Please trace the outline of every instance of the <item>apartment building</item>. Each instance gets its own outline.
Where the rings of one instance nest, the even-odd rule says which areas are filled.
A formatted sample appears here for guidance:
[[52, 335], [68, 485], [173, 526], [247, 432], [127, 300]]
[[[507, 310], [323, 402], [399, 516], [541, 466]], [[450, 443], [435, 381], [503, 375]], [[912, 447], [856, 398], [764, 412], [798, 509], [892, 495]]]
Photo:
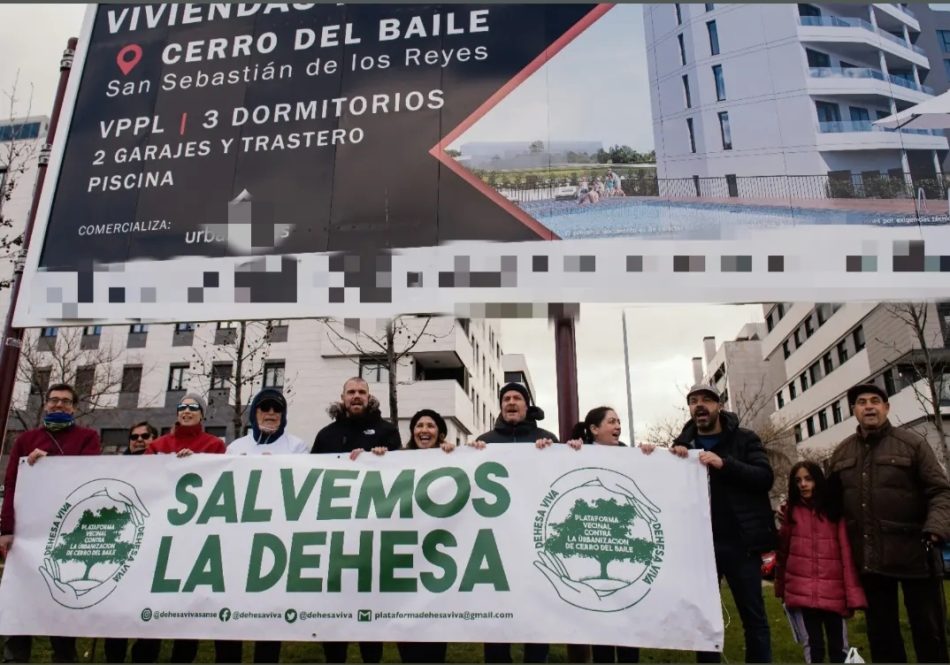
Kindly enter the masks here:
[[751, 195], [742, 188], [763, 184], [740, 179], [755, 176], [827, 176], [867, 178], [884, 174], [929, 177], [940, 171], [949, 146], [942, 133], [925, 130], [881, 131], [872, 122], [931, 98], [935, 90], [924, 83], [932, 64], [918, 43], [923, 24], [905, 4], [696, 4], [652, 4], [643, 6], [658, 177], [664, 179], [716, 177], [730, 181], [730, 195]]
[[[845, 392], [858, 383], [876, 383], [888, 393], [891, 407], [890, 418], [895, 425], [911, 426], [935, 442], [935, 431], [924, 404], [917, 397], [914, 389], [927, 390], [917, 368], [921, 355], [921, 347], [915, 330], [900, 320], [893, 309], [896, 305], [865, 303], [840, 304], [828, 303], [778, 303], [763, 306], [768, 332], [762, 342], [762, 354], [769, 362], [784, 363], [786, 380], [774, 391], [775, 409], [771, 416], [775, 426], [790, 429], [801, 451], [820, 455], [829, 451], [855, 430], [856, 422], [851, 415]], [[946, 360], [950, 345], [950, 303], [929, 304], [923, 335], [935, 358]], [[950, 405], [950, 373], [949, 369], [943, 379], [942, 404]]]
[[740, 416], [742, 426], [760, 432], [770, 427], [770, 417], [775, 408], [771, 396], [784, 379], [784, 363], [767, 361], [762, 355], [762, 340], [766, 335], [765, 323], [749, 323], [742, 328], [733, 340], [728, 340], [717, 346], [715, 337], [708, 336], [703, 338], [704, 356], [692, 358], [694, 382], [714, 385], [721, 393], [723, 409], [735, 412]]
[[[937, 96], [950, 90], [950, 10], [950, 4], [939, 5], [942, 9], [936, 9], [930, 4], [914, 4], [913, 11], [917, 16], [921, 26], [921, 33], [916, 45], [922, 48], [932, 66], [922, 82], [932, 89]], [[950, 153], [943, 160], [943, 170], [946, 175], [950, 169]], [[945, 130], [944, 135], [949, 134]]]

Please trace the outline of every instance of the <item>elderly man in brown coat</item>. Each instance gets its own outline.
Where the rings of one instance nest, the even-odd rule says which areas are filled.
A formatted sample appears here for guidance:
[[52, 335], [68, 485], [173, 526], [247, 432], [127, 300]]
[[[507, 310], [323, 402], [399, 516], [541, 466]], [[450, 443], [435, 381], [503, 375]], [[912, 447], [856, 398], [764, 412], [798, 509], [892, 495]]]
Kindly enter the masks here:
[[838, 445], [830, 460], [831, 487], [838, 489], [855, 560], [868, 601], [866, 616], [871, 657], [874, 662], [908, 662], [898, 619], [898, 584], [902, 589], [918, 662], [948, 662], [946, 631], [946, 608], [943, 590], [940, 545], [950, 538], [950, 485], [929, 444], [922, 437], [903, 429], [893, 427], [887, 417], [889, 410], [888, 396], [879, 386], [861, 383], [848, 391], [848, 399], [858, 423], [857, 432]]

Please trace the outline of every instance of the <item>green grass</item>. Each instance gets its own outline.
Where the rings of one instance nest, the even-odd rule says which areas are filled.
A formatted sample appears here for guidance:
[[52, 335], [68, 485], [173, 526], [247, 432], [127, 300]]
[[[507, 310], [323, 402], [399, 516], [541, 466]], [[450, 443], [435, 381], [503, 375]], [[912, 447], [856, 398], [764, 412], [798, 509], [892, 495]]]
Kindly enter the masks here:
[[[780, 604], [774, 596], [771, 584], [766, 584], [763, 590], [770, 620], [774, 662], [803, 662], [801, 647], [793, 642], [787, 620]], [[726, 632], [724, 662], [733, 663], [743, 662], [744, 645], [741, 624], [728, 587], [724, 584], [722, 594], [725, 612]], [[289, 663], [308, 662], [324, 662], [322, 649], [318, 643], [284, 642], [281, 661]], [[856, 646], [864, 658], [870, 662], [864, 615], [859, 612], [849, 623], [849, 639], [852, 646]], [[447, 662], [482, 662], [481, 644], [450, 644], [448, 652]], [[643, 649], [640, 662], [694, 662], [693, 653], [680, 651]], [[104, 662], [103, 640], [96, 640], [95, 652], [91, 653], [93, 640], [85, 638], [79, 640], [80, 659], [85, 662]], [[46, 638], [39, 638], [34, 642], [33, 659], [37, 662], [48, 662], [51, 655]], [[214, 662], [213, 644], [209, 641], [203, 641], [196, 662], [209, 663]], [[901, 619], [905, 645], [912, 659], [913, 649], [905, 611], [901, 604]], [[567, 662], [565, 645], [552, 645], [550, 662], [557, 663]], [[386, 643], [383, 662], [400, 663], [395, 644]], [[349, 662], [360, 662], [357, 644], [350, 644]], [[170, 652], [170, 641], [165, 641], [160, 661], [167, 662]], [[517, 644], [512, 650], [516, 662], [521, 660], [521, 648]], [[250, 662], [251, 646], [245, 643], [245, 662]], [[948, 582], [944, 582], [945, 593], [949, 593]]]

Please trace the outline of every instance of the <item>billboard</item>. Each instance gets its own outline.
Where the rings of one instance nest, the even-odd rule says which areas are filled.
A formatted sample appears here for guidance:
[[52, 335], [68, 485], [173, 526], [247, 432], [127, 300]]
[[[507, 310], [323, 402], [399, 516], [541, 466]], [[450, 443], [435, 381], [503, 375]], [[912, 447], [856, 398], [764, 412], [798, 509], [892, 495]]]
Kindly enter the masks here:
[[[872, 33], [854, 18], [802, 16], [798, 5], [742, 6], [730, 13], [713, 5], [469, 5], [164, 4], [92, 6], [87, 15], [31, 247], [24, 291], [15, 315], [20, 327], [85, 318], [102, 322], [392, 314], [399, 311], [452, 311], [465, 303], [812, 299], [820, 287], [824, 299], [934, 297], [946, 292], [949, 217], [940, 163], [947, 153], [947, 139], [931, 131], [883, 132], [872, 123], [886, 108], [904, 108], [930, 95], [896, 63], [924, 59], [882, 19]], [[836, 53], [825, 28], [853, 30], [872, 47], [890, 49], [895, 75], [853, 66]], [[788, 38], [776, 46], [769, 35], [750, 37], [746, 25], [765, 18]], [[894, 24], [916, 20], [895, 10]]]

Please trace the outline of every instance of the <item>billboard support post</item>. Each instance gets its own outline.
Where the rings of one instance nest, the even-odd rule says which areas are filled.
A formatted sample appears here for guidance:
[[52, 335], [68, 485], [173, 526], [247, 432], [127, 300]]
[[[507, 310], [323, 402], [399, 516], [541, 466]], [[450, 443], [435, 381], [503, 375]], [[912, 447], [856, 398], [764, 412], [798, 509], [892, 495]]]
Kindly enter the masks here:
[[60, 75], [45, 142], [39, 156], [37, 177], [29, 214], [23, 234], [23, 243], [14, 262], [14, 272], [12, 280], [9, 307], [5, 317], [2, 347], [0, 345], [0, 414], [3, 414], [2, 433], [0, 440], [0, 451], [5, 447], [7, 426], [23, 336], [23, 329], [13, 327], [13, 316], [18, 300], [26, 256], [33, 230], [56, 129], [77, 44], [77, 38], [69, 38], [60, 62]]
[[555, 319], [555, 348], [557, 391], [559, 415], [559, 435], [562, 442], [567, 441], [570, 437], [573, 426], [579, 419], [575, 325], [573, 317], [568, 314], [563, 314]]

